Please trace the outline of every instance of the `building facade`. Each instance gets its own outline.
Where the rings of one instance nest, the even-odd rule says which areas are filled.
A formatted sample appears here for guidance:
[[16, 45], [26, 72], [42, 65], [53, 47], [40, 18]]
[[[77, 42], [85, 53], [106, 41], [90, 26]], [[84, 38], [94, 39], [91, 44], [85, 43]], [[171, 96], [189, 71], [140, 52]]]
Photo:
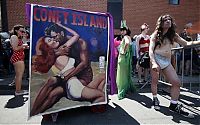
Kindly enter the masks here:
[[[183, 30], [185, 24], [198, 22], [200, 19], [200, 4], [199, 0], [179, 0], [178, 5], [169, 4], [169, 0], [57, 0], [59, 1], [53, 0], [41, 0], [43, 1], [37, 0], [1, 0], [1, 31], [11, 30], [12, 27], [16, 24], [22, 24], [26, 26], [30, 25], [26, 22], [25, 9], [25, 3], [31, 3], [45, 5], [76, 9], [81, 10], [87, 11], [104, 12], [108, 12], [108, 7], [113, 4], [108, 4], [108, 2], [120, 2], [122, 7], [122, 13], [120, 10], [119, 15], [123, 19], [125, 19], [129, 28], [130, 28], [132, 32], [131, 36], [133, 36], [140, 33], [140, 26], [144, 23], [148, 23], [150, 28], [149, 35], [154, 31], [156, 22], [159, 16], [166, 13], [172, 15], [175, 19], [177, 26], [177, 32]], [[119, 27], [115, 27], [115, 31], [114, 29], [115, 34], [120, 34]], [[120, 18], [117, 18], [117, 14], [115, 12], [114, 17], [114, 22], [119, 20]]]

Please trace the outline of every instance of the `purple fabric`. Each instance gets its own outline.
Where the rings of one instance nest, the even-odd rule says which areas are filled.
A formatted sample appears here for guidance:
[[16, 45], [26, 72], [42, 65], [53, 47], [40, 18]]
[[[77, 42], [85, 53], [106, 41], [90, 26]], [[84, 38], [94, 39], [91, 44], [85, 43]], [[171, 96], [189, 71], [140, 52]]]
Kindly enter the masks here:
[[[109, 22], [110, 26], [109, 31], [110, 29], [109, 33], [110, 31], [109, 42], [110, 40], [109, 47], [110, 47], [109, 50], [109, 58], [108, 69], [109, 67], [108, 72], [108, 84], [110, 84], [110, 94], [112, 95], [117, 93], [116, 78], [116, 71], [115, 69], [116, 65], [115, 60], [116, 62], [115, 57], [114, 42], [113, 26], [113, 18], [111, 14], [107, 13], [106, 14], [109, 18]], [[26, 6], [26, 20], [29, 25], [30, 23], [30, 17], [31, 5], [30, 3], [26, 3], [25, 8]], [[90, 13], [94, 13], [97, 14], [102, 15], [103, 13], [96, 12], [92, 12]], [[91, 11], [87, 11], [89, 12]]]
[[31, 8], [31, 4], [30, 3], [26, 3], [25, 7], [26, 9], [26, 21], [29, 26], [30, 24], [30, 20]]
[[115, 69], [116, 65], [115, 60], [116, 62], [115, 57], [114, 42], [113, 26], [113, 16], [112, 18], [111, 14], [107, 13], [107, 14], [109, 17], [110, 31], [109, 30], [110, 34], [109, 38], [110, 42], [110, 44], [109, 48], [110, 46], [109, 51], [110, 49], [109, 56], [109, 65], [108, 63], [109, 67], [108, 65], [109, 69], [109, 72], [108, 77], [109, 75], [110, 89], [110, 94], [112, 95], [117, 93], [116, 77], [116, 71]]

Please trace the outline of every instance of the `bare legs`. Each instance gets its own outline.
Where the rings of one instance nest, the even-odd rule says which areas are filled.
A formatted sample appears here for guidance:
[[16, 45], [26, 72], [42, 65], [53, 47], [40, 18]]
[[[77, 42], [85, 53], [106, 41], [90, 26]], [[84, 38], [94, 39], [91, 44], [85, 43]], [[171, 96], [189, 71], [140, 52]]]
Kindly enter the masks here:
[[37, 113], [41, 113], [50, 108], [63, 97], [64, 97], [64, 91], [63, 87], [59, 86], [59, 87], [54, 88], [45, 99], [45, 100], [42, 101], [41, 105], [38, 106], [40, 107], [35, 108], [37, 107], [33, 107], [33, 109], [31, 111], [31, 116], [34, 115], [39, 114]]
[[81, 98], [88, 100], [92, 100], [94, 104], [96, 102], [100, 102], [104, 101], [104, 93], [101, 91], [97, 89], [90, 88], [86, 86], [87, 87], [83, 87], [85, 88], [83, 89], [81, 94]]
[[89, 100], [94, 100], [93, 103], [97, 102], [101, 102], [105, 101], [105, 96], [103, 90], [105, 86], [105, 73], [101, 73], [101, 74], [94, 78], [94, 80], [87, 85], [83, 90], [82, 93], [82, 97]]
[[151, 87], [151, 91], [153, 95], [157, 95], [157, 86], [159, 77], [159, 73], [161, 71], [158, 72], [154, 71], [151, 67], [151, 74], [152, 80]]
[[40, 90], [39, 89], [38, 95], [37, 95], [32, 107], [31, 113], [32, 115], [36, 114], [37, 109], [41, 107], [41, 105], [43, 105], [45, 101], [48, 97], [51, 91], [53, 91], [53, 90], [56, 86], [57, 82], [57, 78], [55, 77], [49, 77], [49, 78], [45, 84], [44, 84]]
[[139, 64], [137, 64], [138, 66], [138, 78], [140, 82], [142, 79], [141, 77], [142, 73], [142, 67], [139, 66]]
[[[171, 100], [177, 101], [179, 97], [180, 93], [180, 81], [176, 73], [176, 72], [171, 64], [166, 68], [162, 70], [162, 71], [167, 80], [172, 84], [171, 89]], [[157, 94], [157, 85], [159, 76], [159, 72], [156, 72], [151, 69], [152, 82], [151, 86], [152, 94], [155, 95]]]
[[137, 65], [138, 69], [138, 78], [141, 83], [142, 81], [142, 70], [144, 70], [144, 80], [147, 81], [149, 72], [149, 68], [144, 68], [140, 66], [137, 64], [138, 66]]
[[144, 80], [147, 81], [148, 80], [149, 68], [144, 68]]
[[177, 101], [179, 97], [180, 93], [180, 85], [181, 87], [180, 83], [181, 83], [179, 78], [178, 77], [176, 72], [172, 65], [170, 64], [168, 67], [163, 70], [163, 73], [168, 81], [172, 84], [171, 91], [171, 100]]
[[24, 72], [25, 66], [24, 65], [24, 61], [19, 61], [13, 64], [14, 66], [15, 72], [16, 74], [15, 78], [16, 92], [22, 91], [21, 90], [22, 79]]
[[90, 82], [87, 86], [88, 87], [92, 88], [96, 88], [103, 91], [103, 89], [105, 86], [105, 73], [102, 73], [100, 74], [94, 78], [94, 80]]
[[[47, 109], [51, 107], [63, 97], [65, 96], [65, 90], [60, 86], [56, 86], [57, 82], [56, 78], [54, 77], [50, 77], [46, 83], [43, 86], [39, 92], [36, 98], [32, 107], [33, 107], [31, 111], [31, 115], [34, 115], [43, 112]], [[101, 102], [105, 100], [105, 96], [103, 90], [105, 83], [105, 74], [101, 74], [88, 84], [88, 86], [85, 86], [81, 93], [82, 98], [88, 100], [93, 100], [93, 104], [95, 102]], [[81, 82], [80, 84], [82, 84]]]

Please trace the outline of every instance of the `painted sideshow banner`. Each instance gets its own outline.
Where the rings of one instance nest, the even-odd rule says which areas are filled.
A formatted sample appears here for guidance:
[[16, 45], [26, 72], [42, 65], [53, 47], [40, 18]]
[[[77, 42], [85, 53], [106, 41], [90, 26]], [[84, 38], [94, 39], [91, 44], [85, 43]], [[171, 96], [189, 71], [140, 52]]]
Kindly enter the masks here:
[[107, 95], [106, 91], [107, 77], [107, 66], [109, 35], [109, 18], [106, 14], [100, 13], [81, 11], [69, 9], [55, 7], [36, 5], [31, 5], [30, 28], [31, 26], [31, 38], [32, 42], [31, 47], [31, 71], [30, 94], [30, 116], [47, 114], [82, 106], [87, 106], [103, 104], [107, 104]]

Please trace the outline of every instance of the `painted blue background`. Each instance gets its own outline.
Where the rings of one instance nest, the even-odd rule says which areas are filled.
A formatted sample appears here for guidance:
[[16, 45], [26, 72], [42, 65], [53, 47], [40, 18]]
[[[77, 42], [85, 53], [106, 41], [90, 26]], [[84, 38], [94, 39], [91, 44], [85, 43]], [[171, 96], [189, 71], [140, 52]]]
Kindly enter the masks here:
[[[103, 56], [107, 57], [108, 38], [108, 28], [105, 29], [101, 28], [92, 27], [86, 26], [81, 26], [73, 25], [70, 23], [66, 24], [62, 23], [63, 25], [72, 29], [78, 33], [82, 39], [83, 39], [87, 42], [89, 54], [90, 54], [90, 60], [93, 61], [98, 61], [99, 56], [105, 55]], [[44, 36], [44, 32], [45, 28], [53, 24], [53, 22], [48, 22], [36, 21], [32, 19], [32, 25], [31, 23], [32, 31], [32, 55], [36, 54], [35, 53], [35, 46], [37, 41], [40, 37]], [[37, 7], [42, 8], [47, 8], [45, 9], [64, 11], [70, 13], [74, 13], [87, 14], [87, 17], [90, 17], [91, 15], [96, 16], [100, 16], [105, 18], [107, 22], [107, 16], [103, 14], [96, 13], [92, 13], [81, 11], [69, 9], [52, 7], [42, 6], [36, 6], [38, 5], [34, 6], [33, 5], [33, 9]], [[95, 45], [90, 42], [92, 39], [95, 40], [97, 40], [97, 44], [95, 44]], [[68, 22], [72, 22], [72, 16], [68, 16]], [[89, 22], [90, 18], [87, 18], [87, 22]], [[108, 25], [108, 21], [106, 24]], [[37, 12], [36, 14], [38, 14]]]

